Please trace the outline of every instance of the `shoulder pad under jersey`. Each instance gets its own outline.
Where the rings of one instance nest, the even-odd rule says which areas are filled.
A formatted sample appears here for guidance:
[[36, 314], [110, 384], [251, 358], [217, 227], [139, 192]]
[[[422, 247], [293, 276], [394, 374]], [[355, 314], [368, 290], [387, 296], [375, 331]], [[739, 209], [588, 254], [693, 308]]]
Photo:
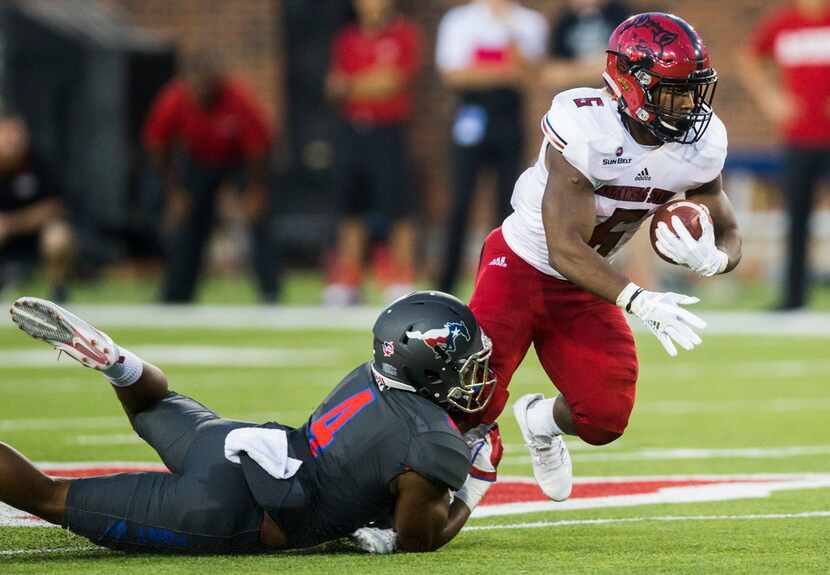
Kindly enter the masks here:
[[470, 469], [469, 450], [460, 435], [442, 431], [428, 431], [415, 437], [411, 443], [406, 462], [409, 468], [434, 482], [445, 485], [454, 491], [459, 489], [466, 479]]
[[669, 144], [666, 151], [669, 156], [687, 165], [690, 169], [687, 170], [691, 188], [710, 182], [719, 176], [723, 168], [727, 154], [728, 141], [726, 127], [717, 115], [713, 114], [708, 127], [699, 141], [692, 144]]
[[624, 128], [619, 118], [616, 104], [606, 91], [593, 88], [577, 88], [556, 94], [549, 110], [542, 120], [542, 129], [547, 142], [563, 154], [566, 160], [579, 171], [596, 187], [615, 178], [618, 171], [602, 163], [603, 158], [614, 158], [618, 149], [622, 146], [625, 140]]

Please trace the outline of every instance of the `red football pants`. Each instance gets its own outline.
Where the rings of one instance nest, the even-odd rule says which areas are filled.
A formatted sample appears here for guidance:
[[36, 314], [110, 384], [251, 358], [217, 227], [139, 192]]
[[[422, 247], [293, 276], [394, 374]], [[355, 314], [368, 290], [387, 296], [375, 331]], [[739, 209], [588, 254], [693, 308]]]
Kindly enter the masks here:
[[496, 391], [481, 420], [493, 423], [503, 410], [509, 395], [508, 388], [511, 378], [532, 343], [546, 373], [570, 406], [577, 433], [586, 442], [597, 445], [611, 442], [624, 432], [634, 403], [638, 364], [633, 336], [620, 308], [569, 282], [557, 279], [538, 271], [514, 253], [505, 242], [499, 227], [485, 240], [470, 306], [483, 330], [494, 341], [490, 365], [498, 378]]

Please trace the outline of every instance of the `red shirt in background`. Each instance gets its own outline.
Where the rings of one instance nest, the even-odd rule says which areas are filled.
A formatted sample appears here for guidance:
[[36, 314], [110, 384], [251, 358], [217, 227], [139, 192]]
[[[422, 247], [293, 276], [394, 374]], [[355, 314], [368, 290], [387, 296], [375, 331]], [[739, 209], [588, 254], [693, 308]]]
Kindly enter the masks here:
[[412, 107], [412, 96], [408, 83], [416, 74], [421, 64], [420, 54], [421, 38], [417, 27], [400, 16], [376, 33], [370, 33], [356, 25], [351, 25], [343, 29], [335, 38], [332, 48], [331, 69], [351, 77], [379, 66], [392, 67], [404, 76], [406, 83], [401, 91], [383, 100], [370, 100], [349, 99], [344, 104], [344, 115], [349, 121], [387, 124], [392, 123], [399, 123], [409, 119]]
[[[784, 88], [796, 101], [797, 112], [794, 118], [785, 128], [785, 136], [789, 142], [807, 146], [827, 146], [830, 142], [830, 10], [815, 18], [807, 18], [794, 8], [789, 6], [774, 13], [764, 21], [756, 31], [751, 44], [754, 51], [759, 56], [771, 58], [779, 68]], [[758, 86], [759, 91], [768, 88], [763, 86]]]
[[235, 80], [222, 80], [216, 100], [208, 110], [200, 106], [188, 84], [182, 81], [173, 81], [163, 88], [154, 103], [144, 128], [144, 142], [147, 149], [165, 149], [177, 142], [183, 144], [189, 154], [201, 163], [217, 167], [260, 156], [266, 152], [273, 140], [265, 115], [257, 103]]

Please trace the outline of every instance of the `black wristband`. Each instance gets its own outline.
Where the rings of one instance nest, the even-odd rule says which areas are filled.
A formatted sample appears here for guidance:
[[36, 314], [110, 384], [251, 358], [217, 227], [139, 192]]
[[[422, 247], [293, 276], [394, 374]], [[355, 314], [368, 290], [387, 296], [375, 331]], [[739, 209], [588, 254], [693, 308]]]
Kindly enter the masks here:
[[638, 297], [641, 293], [645, 291], [643, 288], [638, 288], [632, 295], [627, 304], [625, 308], [626, 313], [631, 313], [631, 305], [637, 296]]

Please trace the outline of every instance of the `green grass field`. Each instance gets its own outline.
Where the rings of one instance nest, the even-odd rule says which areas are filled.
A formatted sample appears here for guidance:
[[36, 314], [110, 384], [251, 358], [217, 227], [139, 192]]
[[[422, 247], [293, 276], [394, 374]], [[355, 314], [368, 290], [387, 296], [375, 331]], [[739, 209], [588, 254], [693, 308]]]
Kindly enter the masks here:
[[[729, 277], [714, 282], [696, 281], [688, 282], [692, 276], [682, 273], [667, 276], [667, 283], [661, 288], [701, 297], [700, 308], [727, 310], [763, 310], [772, 308], [776, 303], [780, 287], [772, 283], [753, 281]], [[97, 281], [76, 281], [70, 285], [71, 302], [76, 303], [97, 303], [140, 304], [156, 302], [159, 291], [160, 278], [131, 277], [106, 273]], [[235, 273], [208, 277], [201, 283], [196, 299], [199, 304], [257, 304], [257, 293], [252, 279]], [[288, 305], [319, 305], [325, 280], [322, 274], [309, 271], [293, 270], [286, 275], [280, 303]], [[0, 293], [2, 299], [9, 301], [24, 295], [46, 297], [49, 291], [42, 278], [36, 277], [31, 281]], [[808, 308], [817, 311], [830, 311], [830, 279], [813, 282]], [[384, 303], [383, 292], [368, 280], [363, 295], [366, 303], [380, 306]], [[455, 294], [467, 302], [472, 291], [472, 276], [459, 282]], [[422, 281], [419, 287], [424, 290], [433, 287], [428, 282]]]
[[[359, 553], [347, 543], [336, 543], [319, 550], [262, 557], [209, 557], [133, 556], [92, 548], [88, 542], [57, 529], [0, 527], [0, 574], [35, 573], [246, 573], [456, 573], [830, 573], [830, 488], [775, 491], [769, 498], [611, 507], [480, 518], [446, 548], [434, 554], [375, 557]], [[702, 348], [671, 360], [648, 335], [639, 335], [641, 372], [636, 409], [625, 436], [610, 446], [595, 448], [570, 440], [576, 476], [616, 476], [783, 473], [830, 473], [830, 355], [828, 338], [739, 338], [708, 334]], [[368, 333], [336, 331], [164, 330], [110, 329], [115, 339], [130, 348], [213, 346], [218, 354], [232, 354], [234, 348], [278, 348], [283, 358], [303, 360], [265, 367], [223, 367], [178, 361], [164, 367], [174, 389], [196, 397], [226, 417], [300, 424], [318, 401], [351, 367], [367, 359], [371, 344]], [[157, 462], [154, 452], [134, 438], [105, 379], [65, 359], [50, 367], [0, 367], [0, 438], [39, 462], [104, 461]], [[500, 475], [529, 477], [531, 469], [509, 410], [501, 422], [507, 448]], [[532, 352], [512, 382], [513, 396], [535, 391], [553, 391]], [[0, 352], [53, 352], [11, 328], [0, 327]]]

